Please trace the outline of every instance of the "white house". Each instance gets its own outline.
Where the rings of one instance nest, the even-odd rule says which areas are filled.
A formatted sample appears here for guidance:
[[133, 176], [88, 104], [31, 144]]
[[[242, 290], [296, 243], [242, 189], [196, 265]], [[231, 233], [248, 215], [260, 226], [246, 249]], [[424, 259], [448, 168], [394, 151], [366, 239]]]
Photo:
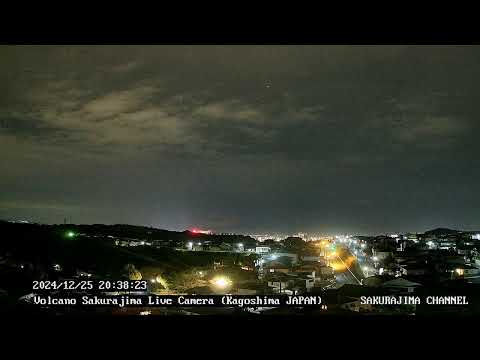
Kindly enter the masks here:
[[271, 249], [269, 248], [271, 247], [265, 246], [257, 246], [255, 249], [255, 253], [260, 254], [264, 254], [269, 253]]

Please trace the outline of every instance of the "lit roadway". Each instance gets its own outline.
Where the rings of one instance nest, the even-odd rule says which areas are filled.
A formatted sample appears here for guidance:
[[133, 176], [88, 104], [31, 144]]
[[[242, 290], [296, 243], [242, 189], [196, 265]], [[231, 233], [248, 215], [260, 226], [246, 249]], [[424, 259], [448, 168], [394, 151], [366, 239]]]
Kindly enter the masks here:
[[344, 284], [353, 284], [358, 285], [362, 282], [365, 277], [359, 265], [358, 261], [350, 251], [349, 249], [342, 245], [337, 243], [336, 246], [336, 251], [337, 255], [334, 262], [338, 265], [344, 269], [335, 270], [335, 275], [338, 288], [339, 287]]

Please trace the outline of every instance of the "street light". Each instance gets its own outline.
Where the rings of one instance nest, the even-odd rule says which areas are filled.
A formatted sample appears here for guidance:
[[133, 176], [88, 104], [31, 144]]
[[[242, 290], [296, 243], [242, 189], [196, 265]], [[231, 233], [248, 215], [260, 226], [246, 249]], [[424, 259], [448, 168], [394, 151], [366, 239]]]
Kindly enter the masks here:
[[331, 253], [326, 256], [329, 257], [334, 257], [338, 256], [336, 252], [337, 251], [332, 251]]
[[219, 276], [212, 279], [212, 284], [221, 289], [225, 289], [231, 286], [232, 284], [232, 282], [228, 277], [224, 276]]
[[365, 277], [369, 277], [369, 268], [368, 266], [364, 266], [362, 269], [364, 273]]

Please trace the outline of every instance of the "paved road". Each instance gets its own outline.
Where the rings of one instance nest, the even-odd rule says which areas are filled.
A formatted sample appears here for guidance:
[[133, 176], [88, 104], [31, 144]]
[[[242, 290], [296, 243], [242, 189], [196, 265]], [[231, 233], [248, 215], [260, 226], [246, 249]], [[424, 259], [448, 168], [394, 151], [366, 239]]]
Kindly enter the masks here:
[[[337, 244], [337, 251], [339, 259], [338, 260], [346, 266], [346, 270], [337, 270], [335, 275], [338, 287], [344, 284], [353, 284], [358, 285], [365, 277], [357, 260], [351, 252], [345, 246]], [[352, 257], [354, 259], [352, 262]]]

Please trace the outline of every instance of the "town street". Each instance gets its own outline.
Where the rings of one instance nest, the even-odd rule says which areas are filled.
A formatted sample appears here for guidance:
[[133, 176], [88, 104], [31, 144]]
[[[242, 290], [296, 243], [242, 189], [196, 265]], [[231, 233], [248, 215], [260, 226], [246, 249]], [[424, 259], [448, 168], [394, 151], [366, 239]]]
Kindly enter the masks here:
[[337, 287], [339, 287], [344, 284], [354, 284], [359, 285], [363, 280], [365, 278], [357, 259], [350, 251], [348, 248], [343, 245], [337, 244], [337, 254], [337, 258], [335, 262], [335, 268]]

